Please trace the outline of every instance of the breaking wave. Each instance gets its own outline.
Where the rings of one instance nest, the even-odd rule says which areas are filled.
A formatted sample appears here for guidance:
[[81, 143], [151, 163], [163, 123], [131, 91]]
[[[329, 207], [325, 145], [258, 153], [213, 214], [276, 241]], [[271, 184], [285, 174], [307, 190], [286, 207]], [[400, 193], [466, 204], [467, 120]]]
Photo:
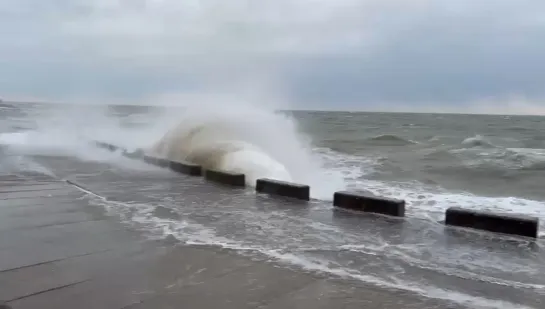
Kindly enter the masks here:
[[295, 122], [288, 115], [252, 107], [246, 107], [235, 109], [221, 109], [191, 108], [182, 112], [179, 122], [150, 147], [149, 151], [172, 160], [186, 161], [198, 164], [205, 168], [246, 174], [247, 185], [254, 186], [257, 178], [269, 178], [311, 185], [312, 196], [322, 195], [331, 197], [334, 190], [344, 189], [344, 181], [341, 174], [335, 178], [324, 166], [322, 159], [313, 153], [311, 141], [299, 131]]
[[466, 147], [461, 149], [454, 149], [450, 152], [467, 161], [468, 160], [474, 164], [486, 166], [494, 166], [501, 168], [527, 170], [543, 170], [545, 167], [545, 149], [535, 148], [515, 148], [503, 147], [495, 145], [481, 135], [468, 138], [462, 141], [462, 145]]
[[98, 151], [89, 147], [89, 140], [102, 140], [129, 149], [144, 148], [153, 153], [173, 160], [188, 161], [201, 165], [205, 168], [245, 174], [248, 186], [254, 186], [257, 178], [269, 178], [305, 184], [311, 186], [311, 196], [314, 198], [331, 200], [335, 191], [345, 189], [345, 182], [342, 173], [328, 169], [324, 157], [316, 151], [310, 138], [299, 130], [297, 122], [290, 116], [267, 108], [242, 104], [231, 103], [227, 108], [219, 103], [210, 105], [206, 103], [182, 107], [164, 107], [153, 112], [134, 113], [126, 117], [120, 117], [124, 113], [107, 106], [98, 107], [94, 106], [49, 107], [37, 110], [32, 110], [33, 114], [25, 116], [25, 128], [13, 133], [14, 122], [0, 134], [0, 144], [18, 153], [28, 155], [74, 155], [80, 158], [94, 160], [114, 160]]
[[476, 136], [468, 138], [462, 141], [462, 145], [469, 147], [478, 147], [491, 148], [495, 147], [493, 144], [484, 137], [480, 135], [476, 135]]
[[[517, 148], [507, 148], [505, 149], [501, 148], [493, 152], [479, 154], [481, 157], [485, 158], [489, 161], [496, 162], [500, 166], [511, 169], [534, 171], [543, 170], [545, 169], [545, 149]], [[521, 175], [522, 178], [525, 175]]]
[[409, 140], [407, 140], [396, 135], [388, 134], [383, 134], [385, 135], [381, 135], [373, 137], [367, 140], [372, 142], [375, 144], [387, 145], [392, 146], [400, 146], [407, 145], [416, 144], [416, 142]]

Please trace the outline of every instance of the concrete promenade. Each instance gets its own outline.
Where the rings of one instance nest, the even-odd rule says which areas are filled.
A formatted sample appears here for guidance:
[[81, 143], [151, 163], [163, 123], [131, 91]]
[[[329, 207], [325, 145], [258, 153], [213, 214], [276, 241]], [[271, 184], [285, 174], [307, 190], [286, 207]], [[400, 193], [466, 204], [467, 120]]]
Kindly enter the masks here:
[[357, 282], [347, 281], [280, 267], [271, 263], [251, 260], [234, 252], [213, 247], [195, 247], [182, 245], [167, 241], [151, 241], [123, 225], [114, 218], [106, 216], [100, 207], [89, 205], [81, 190], [65, 182], [41, 175], [0, 175], [0, 299], [13, 309], [76, 308], [80, 309], [203, 308], [241, 309], [248, 308], [272, 309], [307, 308], [369, 308], [397, 309], [424, 308], [458, 308], [451, 305], [404, 292], [384, 290]]

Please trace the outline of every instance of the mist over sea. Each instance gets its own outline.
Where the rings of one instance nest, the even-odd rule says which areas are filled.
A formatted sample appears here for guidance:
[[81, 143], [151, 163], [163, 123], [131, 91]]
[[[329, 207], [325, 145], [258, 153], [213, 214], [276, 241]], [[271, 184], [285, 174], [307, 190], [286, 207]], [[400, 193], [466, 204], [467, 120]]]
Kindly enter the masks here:
[[[247, 195], [217, 211], [213, 221], [198, 215], [207, 205], [189, 205], [177, 199], [172, 205], [171, 190], [143, 189], [134, 193], [151, 192], [160, 204], [180, 211], [184, 220], [165, 223], [140, 214], [146, 224], [193, 242], [256, 250], [278, 259], [316, 270], [392, 287], [406, 289], [427, 296], [451, 300], [484, 308], [528, 308], [545, 298], [545, 282], [542, 276], [545, 258], [529, 247], [512, 249], [504, 246], [485, 248], [480, 243], [447, 240], [440, 221], [450, 206], [532, 215], [540, 218], [543, 236], [545, 217], [545, 117], [520, 116], [302, 111], [278, 111], [257, 106], [177, 107], [29, 104], [4, 102], [0, 107], [0, 172], [7, 173], [24, 168], [54, 175], [69, 173], [59, 161], [34, 161], [32, 156], [107, 163], [118, 167], [120, 175], [134, 167], [119, 156], [115, 157], [91, 146], [89, 140], [101, 140], [132, 149], [141, 147], [169, 158], [193, 161], [208, 167], [246, 173], [249, 187], [260, 177], [270, 177], [311, 185], [311, 196], [320, 201], [306, 213], [279, 210], [271, 211], [249, 207]], [[331, 217], [331, 199], [337, 190], [367, 191], [378, 195], [406, 199], [409, 224], [396, 231], [378, 221], [362, 225], [364, 218]], [[245, 227], [232, 231], [233, 226], [244, 223]], [[471, 283], [460, 283], [461, 277]]]

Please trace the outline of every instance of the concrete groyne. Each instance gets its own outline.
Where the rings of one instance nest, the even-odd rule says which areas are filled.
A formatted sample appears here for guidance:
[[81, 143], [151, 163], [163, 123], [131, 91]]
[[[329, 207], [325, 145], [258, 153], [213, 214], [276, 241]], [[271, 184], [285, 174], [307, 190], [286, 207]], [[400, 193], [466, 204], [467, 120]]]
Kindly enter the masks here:
[[[516, 214], [503, 214], [481, 211], [469, 210], [458, 207], [450, 207], [445, 214], [445, 226], [455, 228], [465, 228], [509, 235], [533, 238], [538, 238], [539, 232], [539, 219], [535, 217]], [[190, 163], [174, 161], [145, 154], [142, 150], [129, 152], [118, 146], [103, 142], [96, 141], [95, 146], [112, 151], [121, 151], [127, 158], [142, 160], [147, 163], [162, 168], [167, 168], [175, 172], [193, 176], [203, 176], [208, 181], [234, 187], [242, 187], [246, 186], [244, 174], [213, 170], [204, 170], [201, 166]], [[363, 213], [372, 213], [395, 217], [404, 217], [407, 203], [403, 200], [377, 196], [356, 192], [341, 191], [333, 193], [333, 207]], [[255, 184], [256, 192], [276, 196], [281, 196], [305, 201], [309, 201], [311, 188], [307, 185], [287, 182], [271, 179], [258, 179]]]

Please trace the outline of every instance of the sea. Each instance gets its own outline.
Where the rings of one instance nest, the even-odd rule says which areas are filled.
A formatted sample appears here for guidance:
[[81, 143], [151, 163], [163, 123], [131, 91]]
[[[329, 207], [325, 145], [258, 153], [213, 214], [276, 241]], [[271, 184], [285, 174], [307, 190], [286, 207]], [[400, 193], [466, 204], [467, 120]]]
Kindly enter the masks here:
[[[535, 116], [311, 111], [278, 109], [256, 105], [222, 105], [146, 106], [1, 102], [0, 107], [0, 174], [36, 172], [63, 179], [76, 178], [89, 185], [89, 198], [126, 222], [149, 232], [150, 237], [174, 237], [187, 244], [220, 246], [251, 255], [259, 255], [289, 266], [359, 281], [395, 290], [401, 290], [474, 308], [545, 308], [545, 260], [543, 236], [545, 231], [545, 117]], [[227, 192], [220, 188], [213, 188], [202, 180], [175, 180], [171, 174], [95, 147], [92, 140], [101, 140], [129, 149], [142, 149], [168, 158], [195, 162], [209, 168], [240, 172], [247, 175], [248, 188]], [[535, 216], [540, 219], [540, 237], [536, 241], [461, 229], [445, 228], [443, 222], [446, 209], [453, 207]], [[397, 219], [339, 211], [332, 206], [333, 193], [342, 190], [367, 192], [376, 195], [406, 200], [406, 219]], [[308, 206], [258, 195], [254, 191], [255, 180], [263, 176], [310, 185], [312, 200]], [[157, 209], [167, 209], [176, 216], [160, 216]]]

